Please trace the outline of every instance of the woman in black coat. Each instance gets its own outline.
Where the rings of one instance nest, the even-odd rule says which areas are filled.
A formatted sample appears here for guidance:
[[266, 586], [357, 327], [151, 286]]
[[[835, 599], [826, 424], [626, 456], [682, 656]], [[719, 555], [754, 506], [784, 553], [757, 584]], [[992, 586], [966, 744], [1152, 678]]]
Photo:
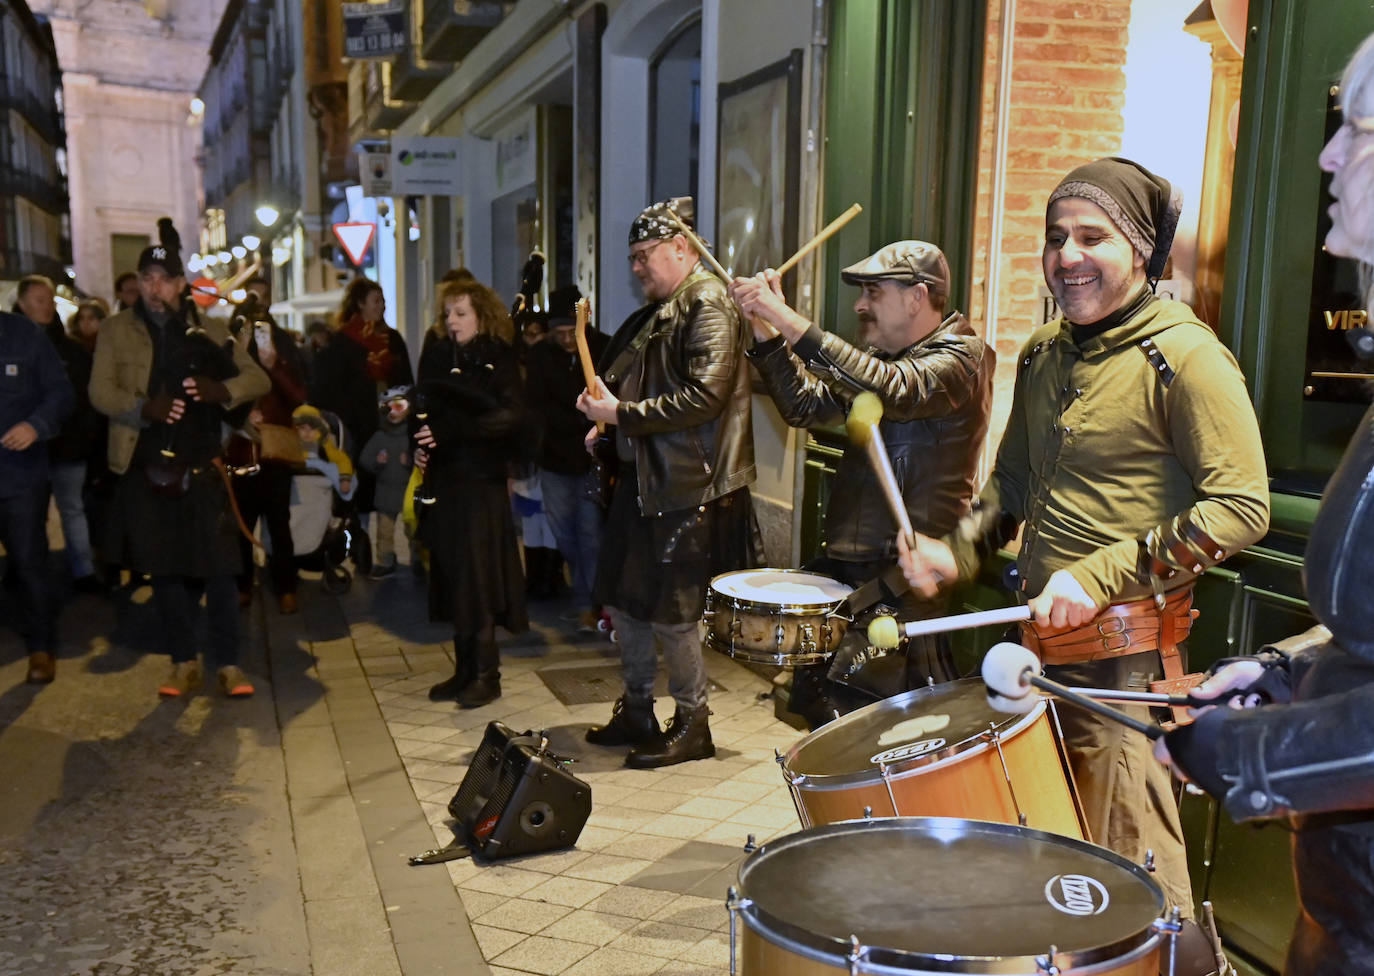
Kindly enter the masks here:
[[425, 468], [425, 491], [431, 503], [416, 505], [420, 515], [419, 537], [431, 553], [429, 603], [431, 619], [454, 623], [456, 674], [429, 690], [432, 700], [456, 700], [464, 707], [478, 707], [500, 696], [499, 654], [493, 631], [498, 623], [513, 634], [527, 629], [524, 581], [506, 482], [509, 462], [532, 450], [517, 358], [508, 341], [513, 330], [510, 318], [492, 289], [473, 280], [445, 284], [438, 302], [439, 314], [421, 356], [415, 405], [417, 459]]

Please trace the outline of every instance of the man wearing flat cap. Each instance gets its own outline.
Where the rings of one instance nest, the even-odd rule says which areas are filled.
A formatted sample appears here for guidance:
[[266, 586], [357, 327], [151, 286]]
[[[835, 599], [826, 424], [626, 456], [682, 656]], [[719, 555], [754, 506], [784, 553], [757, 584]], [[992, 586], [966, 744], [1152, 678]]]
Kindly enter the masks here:
[[[890, 244], [841, 272], [842, 280], [861, 289], [853, 308], [865, 332], [867, 348], [859, 348], [809, 322], [785, 303], [776, 271], [733, 282], [731, 293], [751, 320], [755, 343], [749, 354], [786, 423], [799, 428], [842, 424], [857, 394], [867, 391], [878, 395], [884, 410], [879, 429], [913, 527], [929, 535], [943, 535], [970, 511], [978, 459], [989, 422], [994, 355], [959, 312], [947, 310], [951, 277], [945, 255], [934, 244], [910, 240]], [[900, 602], [904, 617], [928, 617], [943, 613], [944, 599], [923, 600], [907, 592], [896, 567], [893, 524], [877, 477], [862, 446], [850, 444], [839, 462], [826, 512], [824, 554], [806, 567], [856, 588], [873, 580], [884, 602]], [[894, 675], [859, 677], [852, 654], [839, 653], [830, 676], [879, 697], [957, 677], [945, 644], [934, 637], [909, 641], [905, 665]], [[837, 688], [820, 696], [806, 671], [794, 680], [792, 706], [817, 724], [833, 716], [832, 707], [846, 704]]]
[[[1049, 677], [1070, 685], [1144, 690], [1154, 678], [1183, 676], [1180, 646], [1192, 623], [1191, 592], [1197, 575], [1263, 536], [1268, 524], [1269, 499], [1263, 450], [1245, 379], [1231, 354], [1185, 304], [1155, 297], [1178, 219], [1180, 201], [1168, 182], [1127, 159], [1107, 158], [1079, 167], [1066, 176], [1049, 198], [1043, 254], [1044, 276], [1063, 313], [1059, 319], [1034, 332], [1019, 355], [1013, 405], [994, 469], [971, 514], [941, 540], [921, 539], [902, 564], [912, 586], [933, 592], [940, 579], [964, 578], [1022, 528], [1016, 568], [1034, 620], [1022, 627], [1022, 641], [1040, 656]], [[1166, 897], [1190, 915], [1192, 902], [1178, 813], [1166, 772], [1152, 760], [1147, 737], [1069, 705], [1058, 709], [1076, 781], [1094, 840], [1141, 864], [1151, 849]]]
[[[578, 397], [578, 409], [613, 432], [620, 468], [607, 519], [594, 596], [609, 609], [621, 651], [624, 692], [607, 724], [589, 729], [587, 740], [598, 745], [632, 745], [625, 764], [635, 768], [651, 768], [714, 756], [707, 718], [705, 666], [698, 631], [709, 580], [718, 574], [755, 565], [760, 546], [748, 486], [755, 480], [749, 378], [744, 366], [745, 328], [721, 281], [702, 268], [697, 251], [681, 229], [693, 225], [692, 199], [684, 196], [649, 206], [633, 223], [629, 237], [629, 263], [647, 302], [620, 327], [601, 359], [597, 388]], [[676, 711], [661, 734], [652, 708], [657, 645], [662, 649]]]
[[170, 671], [157, 690], [164, 699], [189, 697], [201, 683], [194, 619], [202, 593], [206, 600], [207, 638], [206, 663], [225, 696], [246, 698], [254, 688], [241, 670], [236, 577], [240, 570], [239, 529], [222, 463], [224, 423], [229, 410], [252, 402], [269, 391], [271, 382], [240, 341], [233, 340], [223, 321], [200, 317], [190, 299], [175, 230], [166, 218], [159, 222], [161, 242], [145, 249], [137, 262], [140, 299], [104, 321], [97, 341], [89, 390], [93, 406], [109, 417], [108, 456], [110, 470], [119, 476], [111, 511], [107, 550], [115, 562], [150, 576]]

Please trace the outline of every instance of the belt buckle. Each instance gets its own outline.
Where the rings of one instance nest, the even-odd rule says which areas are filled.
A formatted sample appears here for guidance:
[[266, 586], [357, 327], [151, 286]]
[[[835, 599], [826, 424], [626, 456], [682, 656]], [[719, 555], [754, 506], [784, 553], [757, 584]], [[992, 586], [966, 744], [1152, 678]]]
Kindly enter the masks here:
[[1118, 616], [1114, 616], [1097, 622], [1096, 628], [1101, 638], [1101, 643], [1104, 651], [1110, 653], [1121, 651], [1131, 647], [1132, 641], [1125, 618]]

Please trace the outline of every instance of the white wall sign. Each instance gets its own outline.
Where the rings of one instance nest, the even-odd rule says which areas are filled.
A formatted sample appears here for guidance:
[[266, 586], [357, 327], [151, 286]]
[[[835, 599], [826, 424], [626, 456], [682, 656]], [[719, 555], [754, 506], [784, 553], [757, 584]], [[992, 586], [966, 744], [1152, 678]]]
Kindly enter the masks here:
[[392, 196], [451, 196], [461, 193], [460, 179], [461, 173], [459, 150], [461, 140], [454, 138], [420, 137], [393, 138], [390, 152]]
[[496, 151], [496, 192], [498, 196], [535, 182], [537, 175], [537, 131], [535, 110], [532, 108], [518, 120], [495, 135]]
[[364, 197], [393, 197], [393, 182], [391, 174], [391, 155], [387, 152], [359, 152], [359, 166], [360, 180]]

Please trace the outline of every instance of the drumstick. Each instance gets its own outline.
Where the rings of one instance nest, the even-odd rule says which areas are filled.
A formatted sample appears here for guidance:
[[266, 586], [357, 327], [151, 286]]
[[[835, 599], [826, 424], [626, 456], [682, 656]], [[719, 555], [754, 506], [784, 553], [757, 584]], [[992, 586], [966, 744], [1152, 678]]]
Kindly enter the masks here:
[[[595, 371], [586, 337], [586, 333], [590, 312], [589, 300], [585, 297], [577, 300], [576, 307], [575, 342], [584, 377], [587, 391], [590, 398], [599, 399], [599, 392], [597, 388]], [[599, 420], [596, 424], [598, 433], [605, 434], [605, 423]]]
[[727, 286], [731, 283], [731, 276], [708, 249], [703, 241], [686, 224], [674, 211], [665, 211], [682, 233], [699, 253], [701, 257]]
[[925, 619], [899, 622], [893, 616], [878, 616], [869, 624], [867, 634], [870, 645], [879, 648], [891, 649], [897, 647], [901, 639], [922, 635], [974, 628], [987, 625], [1016, 623], [1028, 620], [1032, 616], [1027, 606], [1015, 606]]
[[776, 269], [780, 276], [785, 274], [797, 264], [808, 254], [836, 233], [862, 211], [862, 206], [857, 202], [832, 221], [785, 262]]
[[866, 391], [856, 397], [846, 421], [846, 428], [850, 438], [854, 443], [865, 447], [870, 463], [874, 470], [891, 514], [909, 547], [915, 549], [915, 534], [882, 439], [877, 426], [882, 416], [882, 403], [874, 393]]
[[998, 711], [1025, 712], [1034, 706], [1034, 697], [1029, 694], [1030, 687], [1034, 686], [1106, 718], [1119, 723], [1152, 739], [1159, 739], [1165, 732], [1159, 726], [1146, 722], [1040, 675], [1038, 658], [1024, 646], [1003, 642], [993, 646], [984, 657], [981, 670], [983, 679], [989, 690], [989, 704]]

